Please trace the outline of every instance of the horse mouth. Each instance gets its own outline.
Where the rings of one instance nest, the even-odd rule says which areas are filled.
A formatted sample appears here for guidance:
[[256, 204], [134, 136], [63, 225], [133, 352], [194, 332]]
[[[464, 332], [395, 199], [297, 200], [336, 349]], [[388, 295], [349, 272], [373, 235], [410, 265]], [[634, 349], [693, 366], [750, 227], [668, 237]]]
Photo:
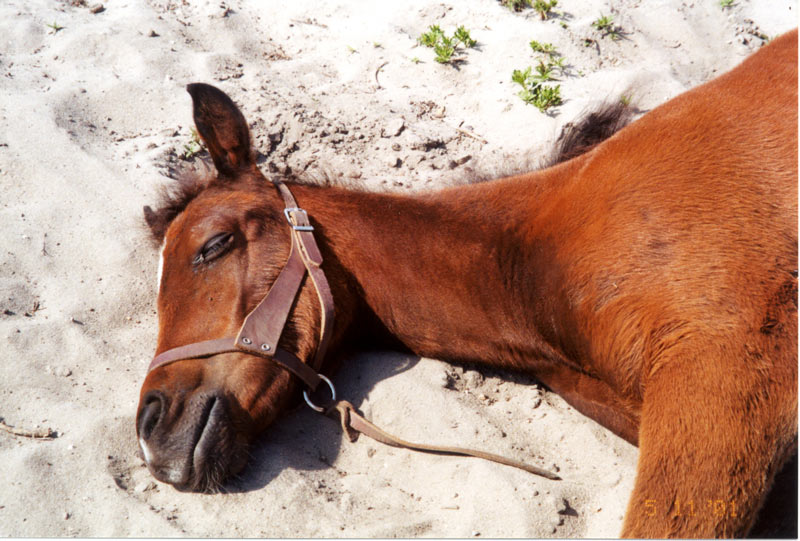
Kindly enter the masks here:
[[191, 453], [189, 468], [190, 472], [188, 481], [181, 489], [198, 492], [219, 492], [227, 473], [229, 461], [228, 457], [232, 442], [229, 441], [228, 416], [224, 401], [218, 397], [212, 397], [205, 406], [198, 423], [198, 435]]

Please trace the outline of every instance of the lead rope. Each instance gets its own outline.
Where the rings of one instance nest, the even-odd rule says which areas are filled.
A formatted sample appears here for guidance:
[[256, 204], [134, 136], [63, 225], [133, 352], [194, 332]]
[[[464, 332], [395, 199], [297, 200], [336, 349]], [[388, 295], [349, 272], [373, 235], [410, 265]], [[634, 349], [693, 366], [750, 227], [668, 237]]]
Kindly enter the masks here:
[[[308, 405], [316, 411], [333, 417], [338, 413], [343, 431], [353, 443], [360, 433], [386, 445], [429, 453], [477, 457], [520, 469], [553, 480], [560, 480], [560, 477], [549, 471], [519, 461], [483, 451], [451, 446], [441, 446], [409, 442], [386, 432], [363, 417], [352, 404], [344, 400], [336, 400], [335, 388], [329, 379], [318, 373], [319, 378], [329, 386], [332, 396], [331, 405], [326, 408], [315, 405], [308, 396], [308, 392], [304, 390], [303, 395]], [[319, 370], [326, 350], [333, 323], [333, 301], [327, 280], [321, 268], [322, 257], [313, 235], [313, 228], [308, 220], [307, 212], [298, 207], [296, 201], [286, 185], [276, 180], [275, 184], [286, 203], [285, 215], [293, 229], [292, 234], [299, 248], [299, 252], [318, 295], [321, 307], [321, 342], [318, 347], [312, 366], [315, 371]]]
[[355, 442], [359, 433], [363, 434], [377, 441], [390, 446], [404, 448], [428, 453], [476, 457], [524, 470], [530, 473], [554, 480], [562, 480], [559, 476], [549, 471], [525, 463], [521, 461], [482, 451], [452, 446], [442, 446], [409, 442], [386, 432], [361, 416], [352, 404], [344, 400], [338, 400], [328, 410], [328, 414], [338, 413], [343, 431], [347, 434], [351, 442]]

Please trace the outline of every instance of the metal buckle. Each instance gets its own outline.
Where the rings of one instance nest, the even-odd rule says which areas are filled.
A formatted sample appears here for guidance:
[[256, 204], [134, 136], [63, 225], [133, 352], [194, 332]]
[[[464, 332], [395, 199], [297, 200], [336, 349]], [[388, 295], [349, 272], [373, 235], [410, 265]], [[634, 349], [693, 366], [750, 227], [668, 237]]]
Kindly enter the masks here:
[[299, 231], [312, 231], [314, 230], [313, 226], [309, 225], [296, 225], [292, 219], [290, 213], [298, 213], [302, 212], [305, 216], [308, 222], [308, 217], [307, 213], [304, 209], [295, 207], [284, 208], [284, 213], [289, 224], [294, 230]]
[[[314, 404], [310, 399], [308, 395], [308, 390], [303, 390], [303, 396], [305, 400], [309, 407], [318, 412], [323, 413], [325, 409]], [[336, 393], [335, 388], [331, 381], [325, 376], [321, 374], [318, 374], [319, 378], [326, 382], [330, 389], [331, 393], [331, 401], [332, 403], [336, 401]]]

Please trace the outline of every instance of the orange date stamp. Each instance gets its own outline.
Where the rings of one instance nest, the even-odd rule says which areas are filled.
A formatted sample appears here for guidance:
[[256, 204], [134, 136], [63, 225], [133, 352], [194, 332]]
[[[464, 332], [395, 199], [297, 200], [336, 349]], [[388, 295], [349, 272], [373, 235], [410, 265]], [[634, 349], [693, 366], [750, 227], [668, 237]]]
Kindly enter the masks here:
[[718, 500], [707, 500], [703, 501], [687, 500], [676, 500], [672, 502], [666, 502], [653, 499], [644, 500], [644, 508], [646, 516], [651, 517], [657, 514], [663, 514], [664, 511], [672, 517], [678, 517], [682, 516], [689, 517], [708, 515], [712, 514], [717, 517], [737, 517], [736, 501]]

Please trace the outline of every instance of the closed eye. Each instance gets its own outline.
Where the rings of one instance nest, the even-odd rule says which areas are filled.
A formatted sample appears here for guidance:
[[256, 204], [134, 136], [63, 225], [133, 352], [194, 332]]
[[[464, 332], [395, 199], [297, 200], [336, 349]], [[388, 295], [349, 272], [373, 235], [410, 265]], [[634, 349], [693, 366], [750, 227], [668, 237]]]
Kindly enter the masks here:
[[208, 240], [197, 254], [193, 260], [195, 266], [206, 263], [223, 255], [229, 250], [233, 243], [233, 234], [229, 233], [219, 233]]

